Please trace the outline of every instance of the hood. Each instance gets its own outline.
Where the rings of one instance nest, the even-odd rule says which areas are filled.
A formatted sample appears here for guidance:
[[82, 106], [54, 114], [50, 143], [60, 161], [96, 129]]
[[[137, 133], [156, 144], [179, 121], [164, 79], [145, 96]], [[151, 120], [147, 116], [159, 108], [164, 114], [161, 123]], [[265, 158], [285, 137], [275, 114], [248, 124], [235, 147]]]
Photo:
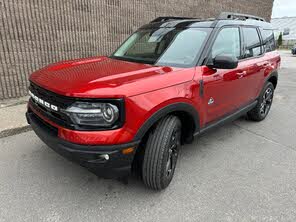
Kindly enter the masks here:
[[[93, 58], [80, 59], [61, 62], [50, 65], [35, 72], [30, 77], [30, 81], [50, 91], [66, 96], [88, 98], [103, 98], [131, 96], [166, 87], [190, 80], [192, 79], [193, 73], [184, 76], [180, 78], [181, 73], [178, 78], [172, 74], [185, 69], [183, 68], [161, 67], [144, 64], [130, 62], [112, 59], [107, 57], [91, 57]], [[171, 74], [171, 78], [167, 76]]]

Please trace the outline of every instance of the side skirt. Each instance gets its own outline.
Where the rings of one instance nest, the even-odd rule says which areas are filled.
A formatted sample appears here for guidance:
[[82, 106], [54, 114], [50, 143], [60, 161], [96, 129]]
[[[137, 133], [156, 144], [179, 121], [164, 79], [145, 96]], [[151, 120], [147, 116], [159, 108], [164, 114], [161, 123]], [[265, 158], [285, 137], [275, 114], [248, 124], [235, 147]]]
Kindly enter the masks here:
[[241, 116], [245, 114], [249, 111], [251, 110], [257, 105], [258, 101], [256, 99], [255, 101], [239, 110], [213, 123], [206, 125], [203, 129], [202, 127], [198, 133], [197, 131], [194, 135], [194, 137], [199, 136], [215, 128], [223, 125], [227, 123], [232, 122], [237, 119]]

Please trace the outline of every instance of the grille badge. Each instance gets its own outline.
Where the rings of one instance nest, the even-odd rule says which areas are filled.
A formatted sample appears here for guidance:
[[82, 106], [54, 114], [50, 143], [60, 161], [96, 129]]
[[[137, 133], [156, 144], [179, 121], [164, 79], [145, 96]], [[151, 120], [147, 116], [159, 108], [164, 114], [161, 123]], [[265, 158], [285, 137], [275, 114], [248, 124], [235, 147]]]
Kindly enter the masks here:
[[58, 107], [42, 99], [35, 95], [29, 90], [29, 94], [34, 101], [39, 104], [45, 107], [46, 108], [50, 109], [57, 112], [59, 109]]

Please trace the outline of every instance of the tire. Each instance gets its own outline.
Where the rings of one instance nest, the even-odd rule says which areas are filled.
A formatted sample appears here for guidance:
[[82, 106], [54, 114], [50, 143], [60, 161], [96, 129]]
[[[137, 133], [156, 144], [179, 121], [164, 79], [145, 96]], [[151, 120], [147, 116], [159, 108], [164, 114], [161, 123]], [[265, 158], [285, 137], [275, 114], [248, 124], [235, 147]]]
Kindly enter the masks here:
[[165, 117], [157, 124], [155, 128], [150, 134], [147, 141], [143, 162], [142, 167], [142, 178], [145, 185], [150, 188], [156, 190], [161, 190], [166, 188], [170, 183], [173, 177], [177, 161], [179, 151], [179, 147], [181, 143], [181, 121], [175, 116], [170, 115]]
[[248, 117], [250, 120], [257, 121], [261, 121], [265, 119], [269, 112], [273, 101], [274, 89], [273, 83], [269, 82], [267, 83], [266, 83], [259, 97], [257, 105], [250, 111], [248, 113]]

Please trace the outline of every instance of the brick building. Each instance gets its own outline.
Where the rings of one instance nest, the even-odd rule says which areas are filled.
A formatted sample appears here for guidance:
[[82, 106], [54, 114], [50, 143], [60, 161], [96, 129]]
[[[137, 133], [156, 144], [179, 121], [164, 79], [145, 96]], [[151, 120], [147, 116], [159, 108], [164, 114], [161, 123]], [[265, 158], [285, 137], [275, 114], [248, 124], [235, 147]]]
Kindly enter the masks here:
[[115, 49], [119, 43], [138, 27], [158, 16], [170, 15], [175, 16], [206, 17], [214, 17], [222, 11], [229, 11], [253, 14], [270, 19], [274, 0], [175, 0], [55, 0], [0, 0], [0, 100], [27, 95], [28, 76], [31, 72], [49, 63], [67, 59], [92, 56], [103, 54], [107, 55]]

